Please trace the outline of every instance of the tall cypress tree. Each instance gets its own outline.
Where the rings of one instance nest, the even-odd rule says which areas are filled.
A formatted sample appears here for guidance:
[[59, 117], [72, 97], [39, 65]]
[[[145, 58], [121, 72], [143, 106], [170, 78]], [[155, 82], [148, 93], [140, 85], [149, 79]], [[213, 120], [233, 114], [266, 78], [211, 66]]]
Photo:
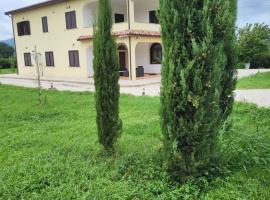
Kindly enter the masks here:
[[94, 76], [96, 92], [95, 94], [97, 115], [96, 119], [98, 132], [99, 142], [103, 145], [105, 149], [109, 150], [113, 148], [113, 146], [117, 139], [121, 135], [122, 125], [121, 119], [119, 117], [119, 98], [120, 94], [118, 80], [119, 82], [119, 62], [117, 54], [116, 43], [113, 37], [111, 32], [112, 24], [112, 15], [111, 0], [99, 0], [99, 7], [98, 24], [95, 29], [94, 38]]
[[[167, 164], [172, 176], [183, 181], [198, 176], [214, 163], [217, 150], [218, 139], [218, 135], [225, 118], [224, 113], [230, 114], [227, 108], [231, 106], [233, 101], [230, 95], [234, 86], [234, 82], [233, 78], [229, 78], [234, 72], [230, 56], [234, 58], [234, 52], [225, 52], [233, 47], [233, 45], [227, 47], [226, 42], [233, 37], [232, 30], [234, 30], [233, 23], [229, 23], [222, 15], [235, 13], [236, 8], [224, 9], [228, 5], [227, 0], [160, 0], [160, 14], [162, 30], [162, 37], [164, 48], [164, 57], [162, 75], [161, 100], [161, 120]], [[222, 33], [216, 32], [217, 29], [222, 29]], [[229, 32], [223, 30], [223, 28], [229, 28]], [[225, 82], [228, 86], [222, 86]]]

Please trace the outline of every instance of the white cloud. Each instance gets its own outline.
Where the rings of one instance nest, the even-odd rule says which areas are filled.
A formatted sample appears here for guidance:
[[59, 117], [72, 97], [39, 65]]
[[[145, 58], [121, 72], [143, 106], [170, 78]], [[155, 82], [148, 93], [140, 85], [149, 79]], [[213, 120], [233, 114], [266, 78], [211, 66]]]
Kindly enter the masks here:
[[[237, 24], [239, 27], [243, 26], [247, 23], [257, 23], [255, 22], [270, 24], [270, 0], [238, 0], [238, 19]], [[43, 2], [40, 0], [12, 0], [4, 1], [6, 0], [1, 0], [0, 3], [0, 40], [7, 39], [11, 38], [13, 34], [12, 33], [12, 28], [11, 19], [7, 16], [4, 15], [5, 12], [11, 10], [15, 9], [35, 3], [39, 2]]]

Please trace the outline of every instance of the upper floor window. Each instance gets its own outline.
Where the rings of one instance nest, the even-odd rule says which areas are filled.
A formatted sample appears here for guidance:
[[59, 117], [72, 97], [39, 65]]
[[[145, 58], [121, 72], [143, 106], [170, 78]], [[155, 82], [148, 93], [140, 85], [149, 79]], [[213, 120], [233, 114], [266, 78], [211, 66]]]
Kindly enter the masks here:
[[45, 52], [46, 66], [48, 66], [53, 67], [54, 65], [54, 56], [53, 52]]
[[153, 11], [149, 11], [149, 23], [159, 24], [159, 21], [157, 16], [157, 12], [155, 10]]
[[42, 28], [44, 33], [48, 32], [48, 22], [47, 17], [42, 17]]
[[115, 23], [120, 23], [124, 22], [125, 18], [124, 20], [124, 14], [120, 14], [116, 13], [115, 16]]
[[159, 43], [155, 43], [151, 46], [150, 51], [150, 63], [153, 64], [161, 64], [162, 62], [162, 47]]
[[74, 11], [69, 11], [71, 12], [67, 12], [65, 13], [66, 23], [66, 29], [72, 29], [77, 28], [76, 17], [76, 12]]
[[31, 57], [31, 53], [24, 53], [24, 56], [25, 66], [32, 66]]
[[74, 51], [69, 51], [69, 65], [72, 67], [78, 67], [80, 66], [79, 61], [79, 51], [75, 50], [76, 51], [72, 50]]
[[30, 24], [30, 22], [28, 21], [25, 21], [17, 23], [18, 35], [19, 36], [27, 35], [31, 35]]

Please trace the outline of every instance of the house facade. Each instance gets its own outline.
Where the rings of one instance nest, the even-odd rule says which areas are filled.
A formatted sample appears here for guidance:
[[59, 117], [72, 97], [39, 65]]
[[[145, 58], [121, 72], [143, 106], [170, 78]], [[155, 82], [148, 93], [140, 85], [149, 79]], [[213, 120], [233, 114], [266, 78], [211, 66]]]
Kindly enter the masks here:
[[[33, 53], [35, 49], [39, 53], [38, 60], [40, 67], [41, 75], [48, 77], [81, 78], [87, 78], [92, 77], [94, 73], [93, 66], [93, 25], [96, 21], [98, 13], [98, 0], [51, 0], [7, 12], [6, 14], [12, 17], [15, 42], [17, 55], [18, 69], [20, 75], [32, 77], [36, 75], [37, 70], [34, 60]], [[162, 49], [160, 31], [160, 27], [156, 15], [156, 11], [159, 6], [159, 0], [112, 0], [113, 20], [114, 23], [112, 32], [116, 39], [120, 63], [120, 67], [119, 74], [128, 78], [135, 81], [138, 76], [138, 69], [143, 69], [145, 74], [160, 74], [161, 70]]]

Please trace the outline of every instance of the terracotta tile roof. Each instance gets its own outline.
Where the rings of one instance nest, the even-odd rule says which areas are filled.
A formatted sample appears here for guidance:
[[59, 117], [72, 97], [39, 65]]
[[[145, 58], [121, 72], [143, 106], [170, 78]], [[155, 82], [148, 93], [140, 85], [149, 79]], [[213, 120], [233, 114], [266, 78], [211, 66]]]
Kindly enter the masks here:
[[[124, 31], [116, 32], [113, 34], [115, 37], [124, 38], [122, 37], [134, 36], [151, 37], [161, 37], [161, 36], [160, 32], [156, 31], [152, 31], [136, 30], [126, 30]], [[93, 35], [83, 35], [85, 36], [81, 36], [77, 39], [78, 41], [91, 40], [93, 39]]]

